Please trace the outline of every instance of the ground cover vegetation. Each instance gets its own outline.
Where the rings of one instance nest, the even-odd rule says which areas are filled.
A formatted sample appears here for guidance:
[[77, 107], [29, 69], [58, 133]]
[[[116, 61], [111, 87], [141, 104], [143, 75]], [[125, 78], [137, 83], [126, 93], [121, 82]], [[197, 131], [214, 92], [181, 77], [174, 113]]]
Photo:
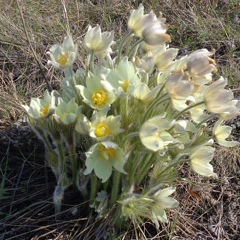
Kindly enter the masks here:
[[[116, 44], [120, 43], [121, 38], [128, 31], [127, 23], [131, 10], [138, 8], [140, 1], [43, 1], [28, 1], [2, 1], [1, 6], [4, 10], [0, 20], [1, 26], [1, 71], [0, 112], [1, 144], [0, 148], [1, 164], [0, 212], [1, 216], [0, 228], [1, 232], [0, 239], [112, 239], [115, 234], [109, 227], [109, 220], [89, 216], [85, 210], [86, 203], [80, 202], [81, 196], [75, 189], [70, 187], [66, 191], [61, 211], [55, 212], [52, 196], [56, 185], [56, 180], [50, 169], [44, 162], [45, 157], [43, 144], [30, 130], [26, 121], [22, 105], [29, 104], [31, 97], [42, 97], [45, 89], [50, 88], [58, 91], [61, 87], [62, 72], [47, 64], [49, 57], [46, 53], [54, 43], [61, 43], [66, 33], [70, 31], [79, 48], [78, 62], [73, 67], [77, 69], [86, 65], [83, 58], [86, 54], [86, 48], [81, 48], [82, 43], [89, 24], [93, 26], [100, 24], [104, 32], [114, 30]], [[160, 227], [157, 232], [154, 224], [146, 219], [142, 224], [133, 224], [119, 234], [119, 239], [237, 239], [239, 230], [238, 222], [239, 218], [239, 147], [233, 148], [227, 148], [216, 145], [217, 152], [212, 163], [215, 172], [219, 177], [215, 179], [205, 178], [193, 173], [185, 163], [179, 167], [180, 175], [176, 181], [177, 189], [174, 198], [178, 200], [179, 207], [168, 211], [169, 223], [160, 223]], [[146, 13], [153, 9], [156, 13], [161, 11], [166, 19], [169, 26], [167, 33], [171, 36], [170, 46], [180, 48], [180, 56], [191, 54], [194, 50], [205, 48], [215, 53], [212, 57], [218, 66], [218, 71], [214, 73], [217, 77], [222, 75], [228, 78], [228, 86], [239, 100], [239, 64], [240, 58], [239, 1], [177, 1], [143, 1]], [[239, 141], [239, 117], [225, 122], [233, 128], [232, 140]], [[214, 127], [214, 118], [210, 127]]]

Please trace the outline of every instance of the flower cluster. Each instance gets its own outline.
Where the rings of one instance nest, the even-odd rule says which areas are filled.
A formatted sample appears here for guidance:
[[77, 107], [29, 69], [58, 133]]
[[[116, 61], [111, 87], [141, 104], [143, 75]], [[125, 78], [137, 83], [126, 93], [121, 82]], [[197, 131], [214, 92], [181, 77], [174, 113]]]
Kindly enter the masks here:
[[[51, 64], [65, 73], [61, 91], [45, 92], [43, 99], [33, 98], [28, 106], [23, 106], [27, 113], [32, 128], [45, 143], [47, 161], [57, 178], [57, 185], [54, 195], [56, 209], [60, 209], [64, 191], [69, 185], [75, 185], [82, 193], [83, 198], [89, 200], [99, 214], [106, 216], [110, 209], [117, 205], [115, 220], [130, 218], [134, 222], [149, 218], [159, 227], [159, 222], [168, 222], [166, 209], [177, 207], [178, 203], [171, 195], [175, 192], [174, 183], [177, 177], [176, 172], [180, 164], [188, 164], [193, 171], [206, 177], [217, 177], [210, 162], [214, 156], [214, 142], [226, 147], [233, 147], [240, 144], [235, 141], [228, 141], [231, 131], [231, 126], [224, 126], [224, 121], [240, 115], [240, 101], [235, 100], [231, 90], [225, 89], [227, 82], [225, 78], [214, 79], [213, 74], [217, 69], [215, 61], [210, 56], [214, 54], [206, 49], [197, 50], [186, 56], [178, 57], [178, 49], [168, 47], [171, 37], [167, 33], [168, 26], [161, 14], [158, 18], [153, 12], [144, 15], [144, 7], [140, 4], [139, 8], [132, 11], [128, 23], [129, 33], [122, 40], [118, 48], [114, 49], [114, 32], [102, 32], [100, 26], [89, 27], [84, 39], [84, 46], [88, 52], [85, 67], [74, 71], [72, 66], [77, 59], [78, 49], [71, 36], [67, 36], [61, 45], [56, 44], [50, 50]], [[207, 123], [212, 118], [218, 119], [211, 133]]]

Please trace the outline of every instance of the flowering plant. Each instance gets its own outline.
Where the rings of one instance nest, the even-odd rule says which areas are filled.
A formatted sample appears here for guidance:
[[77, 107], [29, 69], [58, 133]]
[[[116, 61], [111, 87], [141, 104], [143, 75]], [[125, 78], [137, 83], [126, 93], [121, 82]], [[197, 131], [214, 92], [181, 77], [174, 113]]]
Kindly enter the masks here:
[[[33, 98], [29, 106], [24, 105], [31, 127], [44, 143], [46, 148], [46, 158], [56, 177], [57, 183], [53, 197], [56, 209], [60, 210], [65, 189], [74, 184], [82, 194], [82, 199], [90, 201], [90, 205], [101, 216], [111, 215], [114, 225], [120, 220], [130, 219], [134, 222], [140, 222], [150, 218], [158, 227], [160, 222], [168, 222], [166, 209], [177, 207], [179, 203], [171, 196], [175, 191], [174, 182], [177, 178], [177, 170], [180, 165], [186, 163], [195, 172], [206, 177], [217, 177], [210, 163], [214, 155], [213, 141], [227, 147], [238, 146], [239, 142], [226, 140], [231, 133], [231, 127], [223, 125], [225, 120], [232, 119], [240, 114], [240, 101], [234, 99], [232, 91], [225, 89], [228, 81], [222, 77], [217, 80], [212, 76], [216, 69], [216, 62], [210, 56], [214, 53], [204, 49], [198, 50], [186, 56], [178, 57], [178, 49], [169, 47], [170, 37], [166, 32], [168, 28], [164, 18], [153, 13], [144, 14], [144, 7], [140, 4], [137, 10], [133, 10], [128, 21], [129, 32], [122, 40], [118, 48], [114, 49], [114, 32], [102, 32], [100, 26], [89, 27], [84, 39], [84, 45], [88, 53], [84, 67], [74, 71], [72, 67], [77, 58], [78, 48], [70, 35], [66, 37], [61, 45], [55, 44], [50, 50], [50, 64], [64, 72], [61, 91], [44, 92], [44, 99]], [[212, 132], [209, 128], [208, 121], [213, 118], [218, 119]]]

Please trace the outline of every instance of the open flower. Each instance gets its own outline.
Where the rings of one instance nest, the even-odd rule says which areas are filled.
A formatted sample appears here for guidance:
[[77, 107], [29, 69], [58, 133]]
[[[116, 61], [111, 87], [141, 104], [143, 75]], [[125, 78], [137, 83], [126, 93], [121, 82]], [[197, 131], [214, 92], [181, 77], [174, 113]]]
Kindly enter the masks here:
[[[197, 173], [201, 175], [209, 177], [211, 176], [215, 177], [217, 176], [213, 171], [213, 166], [209, 163], [213, 158], [215, 149], [207, 144], [199, 147], [199, 146], [193, 149], [190, 154], [190, 164], [192, 169]], [[209, 141], [209, 143], [212, 143], [214, 141]]]
[[78, 108], [79, 108], [74, 98], [69, 101], [70, 102], [61, 101], [59, 105], [56, 107], [54, 117], [57, 121], [57, 122], [61, 123], [65, 125], [67, 125], [75, 123], [78, 115]]
[[113, 168], [120, 172], [125, 173], [124, 169], [123, 168], [125, 163], [125, 159], [123, 150], [116, 144], [112, 142], [102, 142], [96, 144], [92, 146], [86, 154], [87, 158], [85, 163], [87, 168], [86, 169], [84, 173], [86, 175], [90, 173], [94, 170], [95, 174], [100, 178], [102, 179], [102, 182], [106, 182], [108, 180], [112, 173], [112, 168]]
[[94, 113], [92, 118], [93, 118], [90, 129], [90, 136], [97, 139], [99, 141], [103, 141], [110, 140], [113, 136], [118, 134], [123, 131], [120, 129], [121, 123], [121, 116], [108, 116], [106, 117], [105, 109], [104, 111], [99, 111]]
[[224, 122], [221, 119], [217, 121], [214, 126], [213, 131], [214, 136], [218, 144], [222, 145], [220, 146], [230, 147], [234, 147], [240, 145], [240, 143], [236, 141], [227, 141], [226, 139], [230, 136], [232, 129], [232, 127], [228, 126], [222, 126], [220, 125]]
[[47, 62], [58, 68], [63, 69], [72, 66], [77, 56], [77, 52], [78, 48], [76, 44], [75, 45], [71, 36], [68, 36], [64, 38], [62, 45], [56, 44], [51, 47], [49, 52], [47, 53], [51, 56], [49, 57], [52, 59]]
[[91, 75], [91, 76], [86, 79], [86, 87], [85, 87], [81, 85], [77, 85], [76, 88], [78, 88], [83, 98], [83, 101], [94, 109], [101, 110], [107, 107], [112, 104], [115, 100], [117, 96], [112, 92], [107, 90], [103, 85], [100, 76]]
[[166, 116], [164, 115], [158, 115], [146, 121], [142, 126], [139, 133], [142, 144], [147, 148], [153, 151], [163, 150], [166, 147], [170, 144], [175, 142], [175, 139], [166, 131], [169, 129], [173, 126], [174, 122], [164, 118]]
[[168, 196], [175, 192], [176, 189], [172, 187], [169, 187], [158, 191], [154, 194], [154, 201], [152, 209], [152, 218], [158, 229], [159, 227], [159, 221], [162, 222], [168, 222], [168, 219], [165, 210], [167, 208], [174, 208], [178, 206], [179, 204], [179, 202], [173, 198]]
[[54, 92], [51, 93], [51, 96], [47, 90], [44, 92], [44, 96], [43, 99], [36, 98], [32, 98], [30, 104], [30, 106], [24, 105], [23, 106], [29, 116], [34, 119], [39, 119], [46, 118], [53, 114], [55, 110], [55, 102], [56, 98], [54, 96]]
[[128, 61], [128, 57], [124, 57], [119, 63], [116, 68], [116, 69], [110, 71], [110, 72], [107, 76], [106, 81], [102, 81], [102, 83], [106, 88], [108, 91], [113, 92], [117, 95], [123, 97], [128, 95], [133, 92], [135, 88], [139, 85], [141, 81], [138, 75], [138, 73], [134, 66], [132, 62]]
[[91, 50], [96, 54], [101, 54], [106, 53], [110, 51], [110, 46], [114, 43], [113, 39], [114, 35], [113, 31], [111, 32], [101, 32], [101, 29], [99, 25], [98, 25], [93, 28], [90, 25], [87, 32], [84, 38], [84, 42], [86, 46], [89, 50]]
[[234, 99], [233, 91], [224, 89], [227, 84], [227, 80], [221, 77], [221, 78], [210, 85], [208, 87], [206, 90], [204, 97], [205, 104], [208, 111], [219, 115], [221, 119], [230, 119], [240, 115], [240, 101]]

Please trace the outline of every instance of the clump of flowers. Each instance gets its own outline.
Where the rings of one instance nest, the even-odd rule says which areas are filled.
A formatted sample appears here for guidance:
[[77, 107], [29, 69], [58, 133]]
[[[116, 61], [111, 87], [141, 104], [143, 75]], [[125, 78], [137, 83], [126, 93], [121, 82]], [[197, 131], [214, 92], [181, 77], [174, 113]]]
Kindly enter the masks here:
[[[132, 11], [128, 22], [129, 32], [118, 46], [114, 45], [114, 32], [102, 32], [100, 26], [89, 27], [84, 39], [83, 46], [88, 53], [85, 60], [85, 67], [74, 71], [72, 66], [77, 59], [78, 49], [71, 36], [67, 36], [61, 45], [56, 44], [50, 50], [50, 64], [64, 72], [61, 91], [45, 92], [43, 99], [35, 98], [31, 100], [30, 106], [24, 106], [28, 116], [30, 125], [46, 145], [46, 160], [56, 176], [57, 185], [53, 196], [56, 210], [60, 210], [64, 192], [70, 185], [74, 185], [82, 194], [83, 202], [87, 200], [100, 216], [111, 216], [114, 224], [130, 219], [134, 222], [140, 222], [146, 219], [152, 220], [158, 228], [160, 222], [168, 222], [167, 209], [178, 207], [178, 201], [174, 199], [176, 172], [181, 164], [187, 164], [195, 173], [208, 177], [217, 177], [211, 164], [214, 154], [214, 142], [227, 147], [238, 146], [239, 142], [226, 140], [231, 133], [231, 126], [224, 126], [224, 121], [240, 115], [240, 102], [234, 99], [232, 91], [226, 88], [227, 82], [225, 78], [214, 79], [212, 73], [216, 71], [216, 62], [210, 57], [213, 53], [205, 49], [197, 50], [189, 55], [178, 57], [178, 49], [169, 48], [170, 36], [166, 33], [168, 26], [162, 16], [157, 16], [152, 12], [144, 15], [144, 7], [140, 4], [139, 8]], [[208, 121], [213, 118], [218, 119], [212, 131], [209, 130]]]

